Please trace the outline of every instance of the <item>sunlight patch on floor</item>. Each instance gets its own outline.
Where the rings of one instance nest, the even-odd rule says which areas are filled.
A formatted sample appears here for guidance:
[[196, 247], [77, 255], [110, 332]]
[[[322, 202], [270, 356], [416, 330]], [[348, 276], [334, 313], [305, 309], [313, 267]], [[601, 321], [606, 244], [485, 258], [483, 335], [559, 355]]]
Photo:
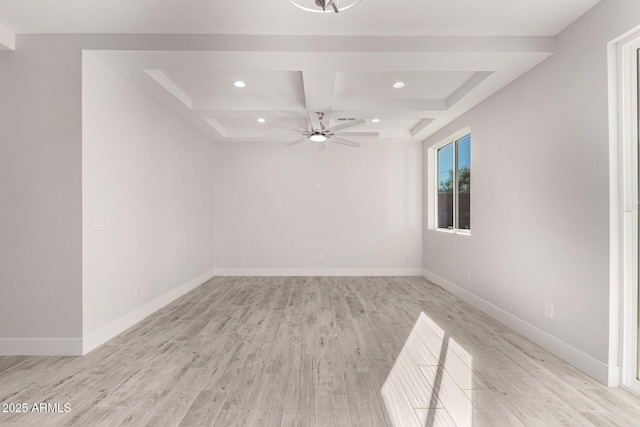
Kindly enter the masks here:
[[473, 403], [464, 391], [473, 389], [472, 358], [468, 352], [423, 312], [417, 320], [381, 390], [384, 402], [394, 427], [473, 426]]

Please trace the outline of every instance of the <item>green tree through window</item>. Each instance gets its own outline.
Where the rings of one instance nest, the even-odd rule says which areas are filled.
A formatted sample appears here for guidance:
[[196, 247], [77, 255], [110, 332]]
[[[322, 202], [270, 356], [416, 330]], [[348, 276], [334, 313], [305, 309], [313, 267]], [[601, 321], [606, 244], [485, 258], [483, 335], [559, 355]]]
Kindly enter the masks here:
[[471, 178], [470, 151], [470, 134], [441, 147], [437, 152], [438, 172], [437, 227], [440, 228], [470, 230], [470, 200]]

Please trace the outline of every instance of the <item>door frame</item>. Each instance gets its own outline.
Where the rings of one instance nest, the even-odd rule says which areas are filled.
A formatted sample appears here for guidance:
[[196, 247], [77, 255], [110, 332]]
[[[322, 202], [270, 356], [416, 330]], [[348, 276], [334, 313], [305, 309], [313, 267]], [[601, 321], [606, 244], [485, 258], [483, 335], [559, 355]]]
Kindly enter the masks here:
[[639, 77], [640, 25], [608, 44], [609, 89], [610, 173], [610, 303], [609, 332], [609, 386], [620, 386], [629, 391], [640, 396], [640, 384], [638, 368], [638, 314], [639, 310], [638, 289], [639, 226], [638, 221], [638, 144], [638, 127]]

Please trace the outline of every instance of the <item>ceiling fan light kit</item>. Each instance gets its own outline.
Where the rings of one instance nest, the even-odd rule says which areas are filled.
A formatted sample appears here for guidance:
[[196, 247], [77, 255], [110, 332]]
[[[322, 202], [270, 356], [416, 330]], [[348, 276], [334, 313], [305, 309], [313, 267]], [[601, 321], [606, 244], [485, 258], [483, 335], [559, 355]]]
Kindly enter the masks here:
[[321, 134], [314, 134], [309, 137], [310, 140], [314, 142], [325, 142], [327, 139], [327, 137]]
[[289, 0], [292, 4], [301, 9], [309, 12], [318, 13], [339, 13], [355, 6], [363, 0]]

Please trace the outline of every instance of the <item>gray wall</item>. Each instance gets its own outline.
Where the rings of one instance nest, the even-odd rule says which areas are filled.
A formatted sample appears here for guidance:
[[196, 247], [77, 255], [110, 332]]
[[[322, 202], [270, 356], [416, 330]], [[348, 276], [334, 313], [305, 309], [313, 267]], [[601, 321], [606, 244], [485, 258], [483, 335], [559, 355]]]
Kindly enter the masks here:
[[[83, 331], [85, 351], [99, 345], [175, 298], [176, 289], [183, 294], [214, 275], [214, 143], [182, 118], [101, 63], [95, 51], [85, 51], [83, 57], [83, 167]], [[107, 230], [94, 231], [94, 218], [107, 218]]]
[[0, 332], [0, 352], [6, 346], [15, 344], [12, 339], [20, 338], [24, 346], [34, 344], [30, 339], [59, 339], [59, 344], [70, 351], [77, 349], [82, 332], [81, 283], [82, 242], [81, 169], [81, 53], [77, 39], [65, 37], [24, 36], [17, 39], [17, 51], [0, 51]]
[[[82, 49], [201, 49], [203, 44], [216, 45], [203, 37], [175, 37], [170, 40], [163, 36], [91, 35], [17, 35], [16, 51], [0, 51], [0, 354], [81, 354], [83, 347], [83, 213], [82, 188]], [[120, 313], [101, 313], [101, 320], [90, 324], [94, 330]], [[163, 290], [185, 286], [183, 275], [170, 284], [162, 283]], [[203, 227], [210, 237], [213, 221], [209, 214]], [[202, 256], [210, 256], [210, 268], [213, 268], [212, 249], [214, 243], [210, 241], [211, 250]], [[133, 305], [138, 306], [146, 301], [142, 297]], [[213, 155], [208, 160], [213, 167]], [[195, 266], [193, 271], [203, 269]]]
[[[606, 369], [608, 363], [609, 285], [609, 164], [607, 43], [640, 23], [640, 2], [633, 0], [605, 0], [557, 36], [557, 51], [554, 55], [426, 141], [425, 149], [463, 127], [471, 126], [472, 150], [471, 236], [455, 236], [426, 229], [424, 236], [424, 266], [427, 271], [449, 282], [533, 327], [570, 346], [577, 358], [594, 359]], [[545, 302], [555, 305], [555, 319], [545, 317]], [[471, 273], [472, 281], [467, 281], [467, 272]]]
[[[364, 143], [357, 149], [331, 143], [326, 150], [319, 151], [314, 144], [306, 143], [285, 147], [282, 142], [220, 142], [216, 144], [216, 271], [246, 274], [420, 274], [422, 266], [422, 189], [421, 144], [409, 141], [379, 141], [372, 143]], [[324, 257], [321, 263], [318, 258], [321, 253]]]

